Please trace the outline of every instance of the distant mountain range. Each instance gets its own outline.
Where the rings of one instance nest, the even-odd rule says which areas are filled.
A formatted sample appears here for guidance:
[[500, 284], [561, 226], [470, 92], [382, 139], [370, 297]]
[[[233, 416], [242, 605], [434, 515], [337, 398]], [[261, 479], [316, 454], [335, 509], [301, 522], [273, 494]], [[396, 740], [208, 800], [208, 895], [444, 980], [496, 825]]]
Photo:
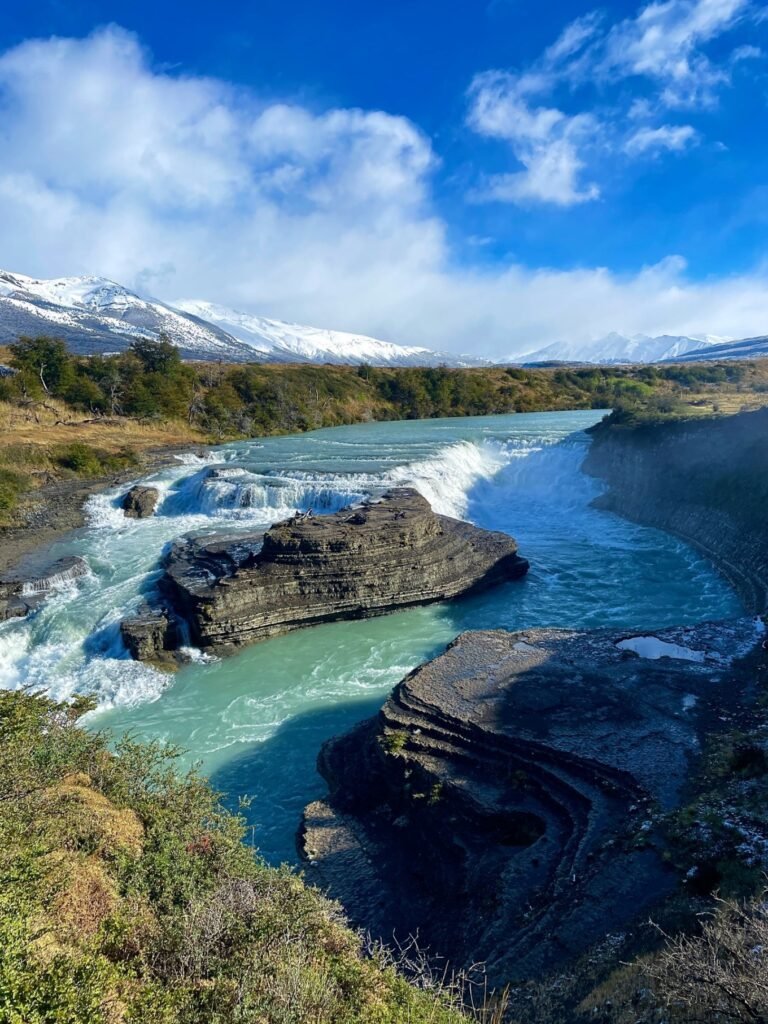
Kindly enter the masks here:
[[722, 339], [705, 339], [683, 336], [663, 335], [655, 337], [639, 334], [632, 337], [613, 332], [601, 338], [588, 342], [557, 342], [520, 357], [525, 363], [550, 362], [584, 362], [602, 364], [651, 363], [678, 359], [682, 357], [701, 358], [691, 353], [702, 353], [712, 347], [714, 342]]
[[[392, 366], [491, 366], [491, 360], [453, 355], [420, 347], [402, 345], [352, 333], [294, 324], [237, 311], [202, 300], [185, 300], [171, 304], [145, 297], [105, 278], [89, 276], [42, 280], [0, 270], [0, 344], [11, 342], [21, 335], [48, 334], [63, 338], [74, 353], [87, 354], [122, 351], [137, 337], [157, 338], [163, 332], [179, 349], [183, 358], [240, 362], [286, 362]], [[611, 364], [768, 357], [768, 336], [735, 341], [712, 337], [625, 335], [614, 332], [591, 342], [556, 342], [503, 362], [532, 364], [553, 362]]]
[[74, 353], [89, 354], [124, 350], [136, 337], [158, 337], [162, 331], [178, 346], [184, 357], [244, 361], [253, 359], [253, 351], [220, 329], [162, 303], [144, 299], [116, 283], [97, 277], [77, 277], [47, 280], [38, 280], [21, 275], [0, 271], [0, 343], [7, 343], [23, 335], [48, 334], [63, 338]]
[[176, 308], [220, 329], [268, 359], [318, 363], [417, 366], [440, 364], [463, 365], [476, 365], [475, 361], [432, 351], [426, 348], [402, 346], [361, 335], [326, 329], [303, 326], [239, 312], [208, 302], [195, 300], [175, 302]]
[[173, 305], [142, 297], [117, 283], [98, 277], [77, 277], [42, 280], [0, 270], [0, 344], [12, 341], [23, 335], [48, 334], [63, 338], [74, 353], [89, 354], [124, 350], [136, 337], [157, 338], [163, 332], [179, 348], [183, 358], [243, 362], [299, 362], [401, 366], [432, 365], [487, 365], [487, 361], [435, 352], [425, 348], [402, 346], [359, 335], [287, 323], [231, 310], [205, 301], [186, 301]]
[[754, 359], [768, 357], [768, 336], [759, 336], [738, 341], [730, 341], [708, 346], [705, 351], [698, 353], [689, 353], [677, 360], [682, 362], [707, 360], [738, 359]]

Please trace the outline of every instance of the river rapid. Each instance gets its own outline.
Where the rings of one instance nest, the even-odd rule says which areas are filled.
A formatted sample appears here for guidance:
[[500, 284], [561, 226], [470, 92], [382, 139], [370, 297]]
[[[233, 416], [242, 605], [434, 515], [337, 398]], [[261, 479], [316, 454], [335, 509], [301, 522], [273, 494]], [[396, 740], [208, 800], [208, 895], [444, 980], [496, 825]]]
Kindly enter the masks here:
[[[583, 411], [358, 425], [220, 446], [201, 458], [190, 455], [143, 479], [162, 491], [156, 517], [128, 521], [118, 506], [126, 487], [90, 498], [87, 529], [50, 550], [51, 560], [72, 553], [85, 557], [91, 574], [59, 590], [34, 617], [0, 626], [0, 687], [33, 686], [61, 699], [83, 692], [97, 696], [99, 709], [87, 717], [88, 727], [181, 745], [186, 764], [198, 763], [234, 807], [245, 796], [255, 844], [270, 862], [295, 861], [294, 834], [304, 805], [325, 791], [313, 765], [322, 741], [376, 711], [391, 688], [409, 671], [467, 629], [550, 626], [584, 628], [607, 626], [639, 630], [737, 616], [742, 610], [735, 593], [709, 563], [683, 543], [659, 531], [638, 526], [590, 506], [601, 485], [579, 471], [590, 439], [583, 431], [602, 417], [603, 412]], [[192, 653], [194, 660], [171, 676], [130, 661], [119, 637], [119, 623], [157, 586], [160, 556], [168, 543], [186, 533], [254, 531], [300, 510], [327, 513], [395, 485], [414, 485], [439, 512], [513, 534], [532, 566], [528, 577], [477, 597], [358, 622], [330, 624], [272, 639], [223, 660]]]

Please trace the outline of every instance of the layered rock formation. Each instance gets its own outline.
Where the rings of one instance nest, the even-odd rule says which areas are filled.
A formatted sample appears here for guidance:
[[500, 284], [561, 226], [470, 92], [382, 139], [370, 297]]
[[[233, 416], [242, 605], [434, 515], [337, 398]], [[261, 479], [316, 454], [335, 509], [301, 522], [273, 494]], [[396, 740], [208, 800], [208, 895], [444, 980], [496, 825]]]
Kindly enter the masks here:
[[159, 499], [159, 491], [155, 488], [147, 486], [136, 485], [129, 490], [123, 499], [122, 507], [127, 518], [145, 518], [153, 515]]
[[166, 609], [154, 609], [145, 603], [138, 610], [135, 616], [123, 620], [120, 625], [121, 636], [132, 657], [136, 660], [172, 665], [175, 661], [173, 653], [179, 645], [180, 639], [177, 627], [173, 617]]
[[82, 558], [75, 556], [68, 556], [54, 562], [41, 572], [25, 577], [12, 578], [0, 582], [0, 621], [23, 617], [37, 609], [56, 587], [88, 574], [89, 568], [87, 564]]
[[735, 707], [754, 698], [748, 659], [762, 638], [760, 622], [748, 620], [666, 631], [640, 641], [617, 632], [578, 633], [554, 630], [462, 634], [442, 655], [412, 672], [395, 690], [378, 717], [323, 746], [318, 765], [330, 788], [330, 798], [307, 807], [299, 839], [309, 878], [340, 900], [353, 921], [385, 939], [412, 934], [457, 965], [484, 962], [493, 984], [533, 976], [570, 960], [607, 934], [623, 930], [679, 882], [657, 848], [654, 815], [678, 807], [704, 735]]
[[297, 515], [259, 535], [185, 541], [175, 544], [167, 559], [163, 589], [177, 612], [189, 623], [194, 644], [225, 651], [294, 629], [340, 619], [362, 618], [470, 593], [525, 575], [529, 564], [517, 554], [517, 543], [509, 536], [480, 529], [468, 523], [435, 514], [418, 491], [403, 488], [390, 491], [379, 501], [326, 516]]
[[768, 608], [768, 408], [727, 417], [631, 426], [600, 426], [593, 431], [593, 441], [584, 464], [585, 471], [605, 481], [609, 489], [597, 503], [630, 519], [678, 535], [705, 553], [734, 584], [749, 611], [761, 612]]

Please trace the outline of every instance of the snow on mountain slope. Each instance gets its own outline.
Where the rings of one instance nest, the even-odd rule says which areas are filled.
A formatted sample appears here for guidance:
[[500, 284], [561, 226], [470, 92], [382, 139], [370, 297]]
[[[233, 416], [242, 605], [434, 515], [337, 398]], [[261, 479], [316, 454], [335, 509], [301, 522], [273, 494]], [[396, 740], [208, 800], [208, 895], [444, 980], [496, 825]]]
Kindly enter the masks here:
[[186, 358], [223, 359], [230, 361], [251, 361], [259, 358], [251, 349], [216, 326], [154, 300], [145, 299], [114, 282], [99, 277], [78, 277], [44, 280], [0, 271], [0, 342], [12, 341], [21, 334], [53, 334], [64, 339], [73, 351], [84, 354], [125, 349], [136, 337], [156, 338], [165, 333]]
[[693, 354], [686, 354], [679, 357], [679, 361], [687, 362], [704, 360], [735, 359], [755, 359], [768, 357], [768, 336], [759, 336], [757, 337], [735, 341], [728, 341], [709, 345], [705, 351]]
[[73, 352], [85, 354], [123, 350], [137, 337], [156, 338], [162, 333], [168, 336], [186, 358], [249, 361], [311, 362], [402, 366], [433, 365], [479, 365], [482, 361], [436, 353], [424, 348], [403, 346], [349, 333], [303, 326], [237, 312], [201, 300], [180, 303], [178, 308], [157, 300], [145, 298], [110, 280], [91, 276], [41, 280], [0, 270], [0, 343], [8, 343], [23, 334], [52, 334], [64, 339]]
[[[135, 338], [167, 335], [186, 359], [219, 359], [230, 362], [305, 362], [399, 366], [467, 366], [492, 365], [488, 360], [450, 355], [420, 347], [398, 345], [362, 335], [289, 323], [233, 310], [203, 300], [185, 301], [174, 305], [144, 297], [108, 279], [91, 276], [42, 280], [0, 270], [0, 344], [11, 342], [21, 335], [50, 334], [64, 339], [72, 351], [83, 355], [124, 350]], [[557, 342], [508, 361], [532, 363], [552, 361], [598, 363], [632, 363], [725, 358], [750, 358], [768, 355], [768, 339], [759, 338], [738, 342], [712, 337], [624, 335], [613, 333], [589, 343]]]
[[299, 325], [235, 311], [212, 303], [196, 300], [185, 300], [174, 303], [175, 307], [216, 325], [237, 339], [268, 355], [272, 359], [287, 361], [296, 360], [335, 364], [364, 363], [375, 365], [405, 366], [432, 365], [443, 363], [454, 365], [468, 365], [471, 361], [435, 352], [425, 348], [400, 345], [346, 332]]
[[528, 353], [523, 357], [526, 363], [550, 361], [583, 362], [606, 364], [615, 363], [649, 363], [672, 359], [709, 348], [711, 341], [683, 336], [665, 335], [654, 337], [640, 334], [630, 337], [613, 332], [592, 342], [557, 342], [538, 350]]

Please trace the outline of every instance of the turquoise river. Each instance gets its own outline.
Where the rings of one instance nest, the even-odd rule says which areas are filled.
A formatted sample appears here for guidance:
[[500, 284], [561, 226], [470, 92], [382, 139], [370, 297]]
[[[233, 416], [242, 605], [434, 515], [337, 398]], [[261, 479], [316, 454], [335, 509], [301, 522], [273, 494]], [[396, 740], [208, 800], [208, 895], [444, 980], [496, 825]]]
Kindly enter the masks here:
[[[496, 627], [515, 629], [535, 626], [656, 628], [736, 615], [741, 609], [735, 594], [709, 563], [676, 538], [633, 524], [590, 506], [601, 485], [579, 472], [589, 438], [583, 431], [603, 415], [589, 411], [358, 425], [220, 446], [202, 458], [190, 455], [146, 478], [162, 490], [158, 515], [143, 521], [127, 520], [117, 505], [125, 487], [90, 499], [87, 527], [52, 550], [52, 557], [80, 553], [89, 563], [91, 574], [59, 590], [34, 617], [0, 626], [0, 686], [33, 685], [63, 699], [75, 693], [95, 693], [100, 707], [88, 717], [88, 726], [181, 745], [188, 763], [197, 762], [235, 807], [244, 796], [255, 843], [269, 861], [295, 861], [294, 836], [303, 805], [325, 791], [313, 764], [322, 741], [374, 712], [402, 676], [466, 629]], [[225, 659], [208, 659], [193, 651], [192, 661], [171, 677], [131, 661], [121, 643], [118, 624], [156, 585], [163, 548], [182, 534], [258, 529], [288, 516], [296, 509], [330, 512], [395, 484], [417, 486], [437, 511], [513, 534], [531, 565], [529, 577], [478, 597], [359, 622], [331, 624], [273, 639]]]

